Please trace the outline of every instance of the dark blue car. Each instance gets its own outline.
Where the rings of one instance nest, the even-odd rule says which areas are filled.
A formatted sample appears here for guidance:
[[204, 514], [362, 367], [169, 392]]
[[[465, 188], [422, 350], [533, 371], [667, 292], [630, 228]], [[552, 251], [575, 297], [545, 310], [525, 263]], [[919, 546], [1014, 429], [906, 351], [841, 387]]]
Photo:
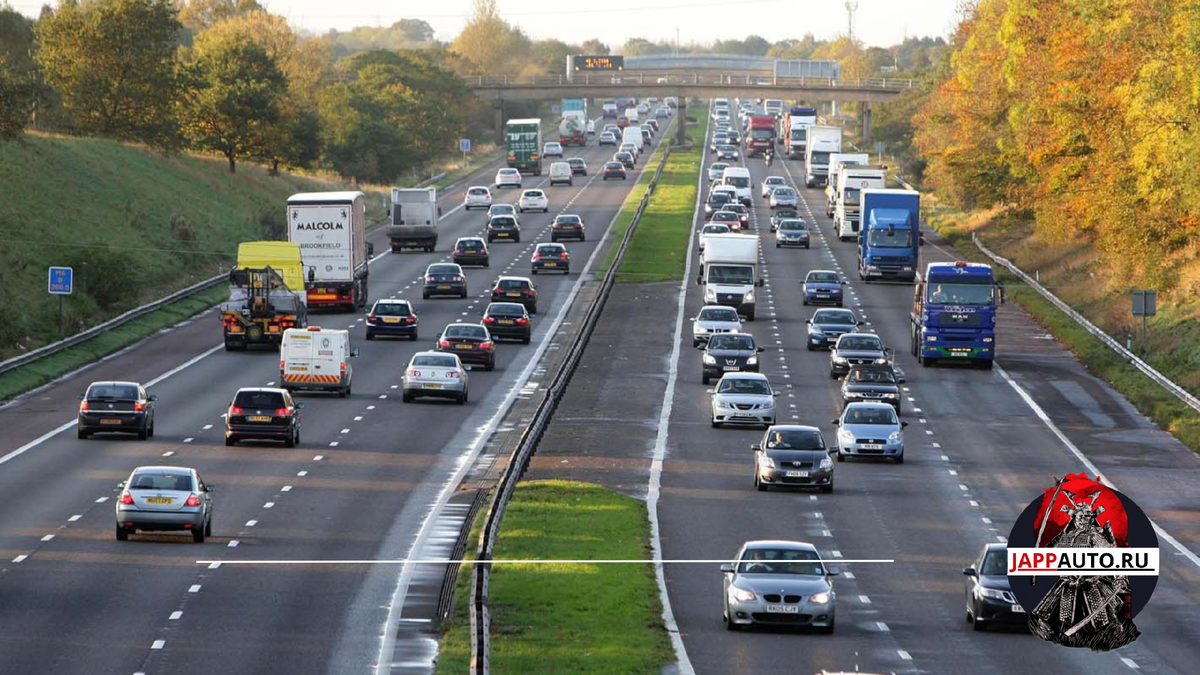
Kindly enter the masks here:
[[820, 349], [830, 349], [841, 335], [857, 331], [862, 322], [858, 320], [854, 312], [850, 309], [830, 308], [823, 308], [817, 310], [811, 319], [805, 322], [808, 324], [806, 346], [809, 351]]
[[803, 305], [816, 304], [828, 304], [841, 307], [843, 303], [843, 289], [844, 283], [836, 271], [824, 270], [814, 270], [809, 272], [802, 284], [803, 300]]

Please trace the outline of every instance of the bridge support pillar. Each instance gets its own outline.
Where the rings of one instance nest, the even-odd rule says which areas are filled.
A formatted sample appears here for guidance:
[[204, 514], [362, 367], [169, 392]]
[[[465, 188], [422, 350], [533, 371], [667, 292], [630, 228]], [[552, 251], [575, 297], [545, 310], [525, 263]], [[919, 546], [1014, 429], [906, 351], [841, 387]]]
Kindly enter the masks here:
[[861, 138], [864, 145], [872, 142], [872, 104], [868, 101], [863, 101], [860, 105], [860, 110], [862, 125], [862, 131]]
[[681, 146], [685, 143], [686, 133], [687, 109], [687, 97], [681, 95], [676, 97], [678, 98], [678, 107], [676, 110], [677, 120], [676, 137], [676, 144]]
[[494, 115], [494, 125], [495, 141], [498, 146], [504, 146], [505, 142], [505, 125], [504, 102], [501, 98], [493, 103]]

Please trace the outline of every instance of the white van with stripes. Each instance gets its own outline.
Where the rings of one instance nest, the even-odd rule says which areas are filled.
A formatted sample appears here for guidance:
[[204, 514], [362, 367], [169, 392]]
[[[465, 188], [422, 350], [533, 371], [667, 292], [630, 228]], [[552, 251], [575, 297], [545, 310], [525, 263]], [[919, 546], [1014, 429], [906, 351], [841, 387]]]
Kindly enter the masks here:
[[337, 392], [341, 398], [351, 394], [353, 369], [349, 360], [359, 354], [357, 349], [351, 349], [348, 330], [324, 329], [317, 325], [304, 328], [285, 329], [280, 349], [280, 386], [290, 392], [305, 390]]

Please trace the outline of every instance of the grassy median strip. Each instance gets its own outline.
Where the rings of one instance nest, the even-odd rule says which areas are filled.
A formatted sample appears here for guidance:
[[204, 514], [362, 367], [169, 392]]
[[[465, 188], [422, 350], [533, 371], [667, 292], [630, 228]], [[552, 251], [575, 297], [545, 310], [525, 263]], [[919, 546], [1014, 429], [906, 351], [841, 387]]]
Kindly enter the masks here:
[[[614, 673], [655, 675], [675, 657], [661, 622], [661, 606], [651, 564], [610, 564], [494, 565], [490, 591], [492, 612], [491, 671], [498, 674], [559, 673], [610, 675]], [[496, 559], [648, 559], [650, 555], [650, 530], [644, 503], [596, 485], [565, 481], [521, 482], [507, 510], [495, 551]], [[447, 623], [437, 665], [437, 674], [456, 675], [466, 672], [469, 662], [469, 626], [470, 570], [465, 566], [459, 577], [455, 613]]]

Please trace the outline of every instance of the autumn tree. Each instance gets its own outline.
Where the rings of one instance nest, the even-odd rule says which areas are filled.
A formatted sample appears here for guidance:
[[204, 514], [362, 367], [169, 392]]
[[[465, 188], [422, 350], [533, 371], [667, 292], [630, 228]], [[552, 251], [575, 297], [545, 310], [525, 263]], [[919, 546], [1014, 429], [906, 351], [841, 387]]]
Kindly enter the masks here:
[[190, 30], [197, 33], [207, 29], [222, 21], [243, 13], [263, 11], [263, 7], [255, 0], [182, 0], [180, 4], [179, 19], [182, 24]]
[[606, 55], [611, 53], [609, 45], [597, 39], [590, 39], [580, 43], [580, 55]]
[[531, 42], [525, 34], [500, 17], [495, 0], [475, 0], [473, 12], [463, 30], [452, 43], [451, 49], [473, 65], [478, 73], [493, 75], [518, 75], [528, 63], [531, 52]]

